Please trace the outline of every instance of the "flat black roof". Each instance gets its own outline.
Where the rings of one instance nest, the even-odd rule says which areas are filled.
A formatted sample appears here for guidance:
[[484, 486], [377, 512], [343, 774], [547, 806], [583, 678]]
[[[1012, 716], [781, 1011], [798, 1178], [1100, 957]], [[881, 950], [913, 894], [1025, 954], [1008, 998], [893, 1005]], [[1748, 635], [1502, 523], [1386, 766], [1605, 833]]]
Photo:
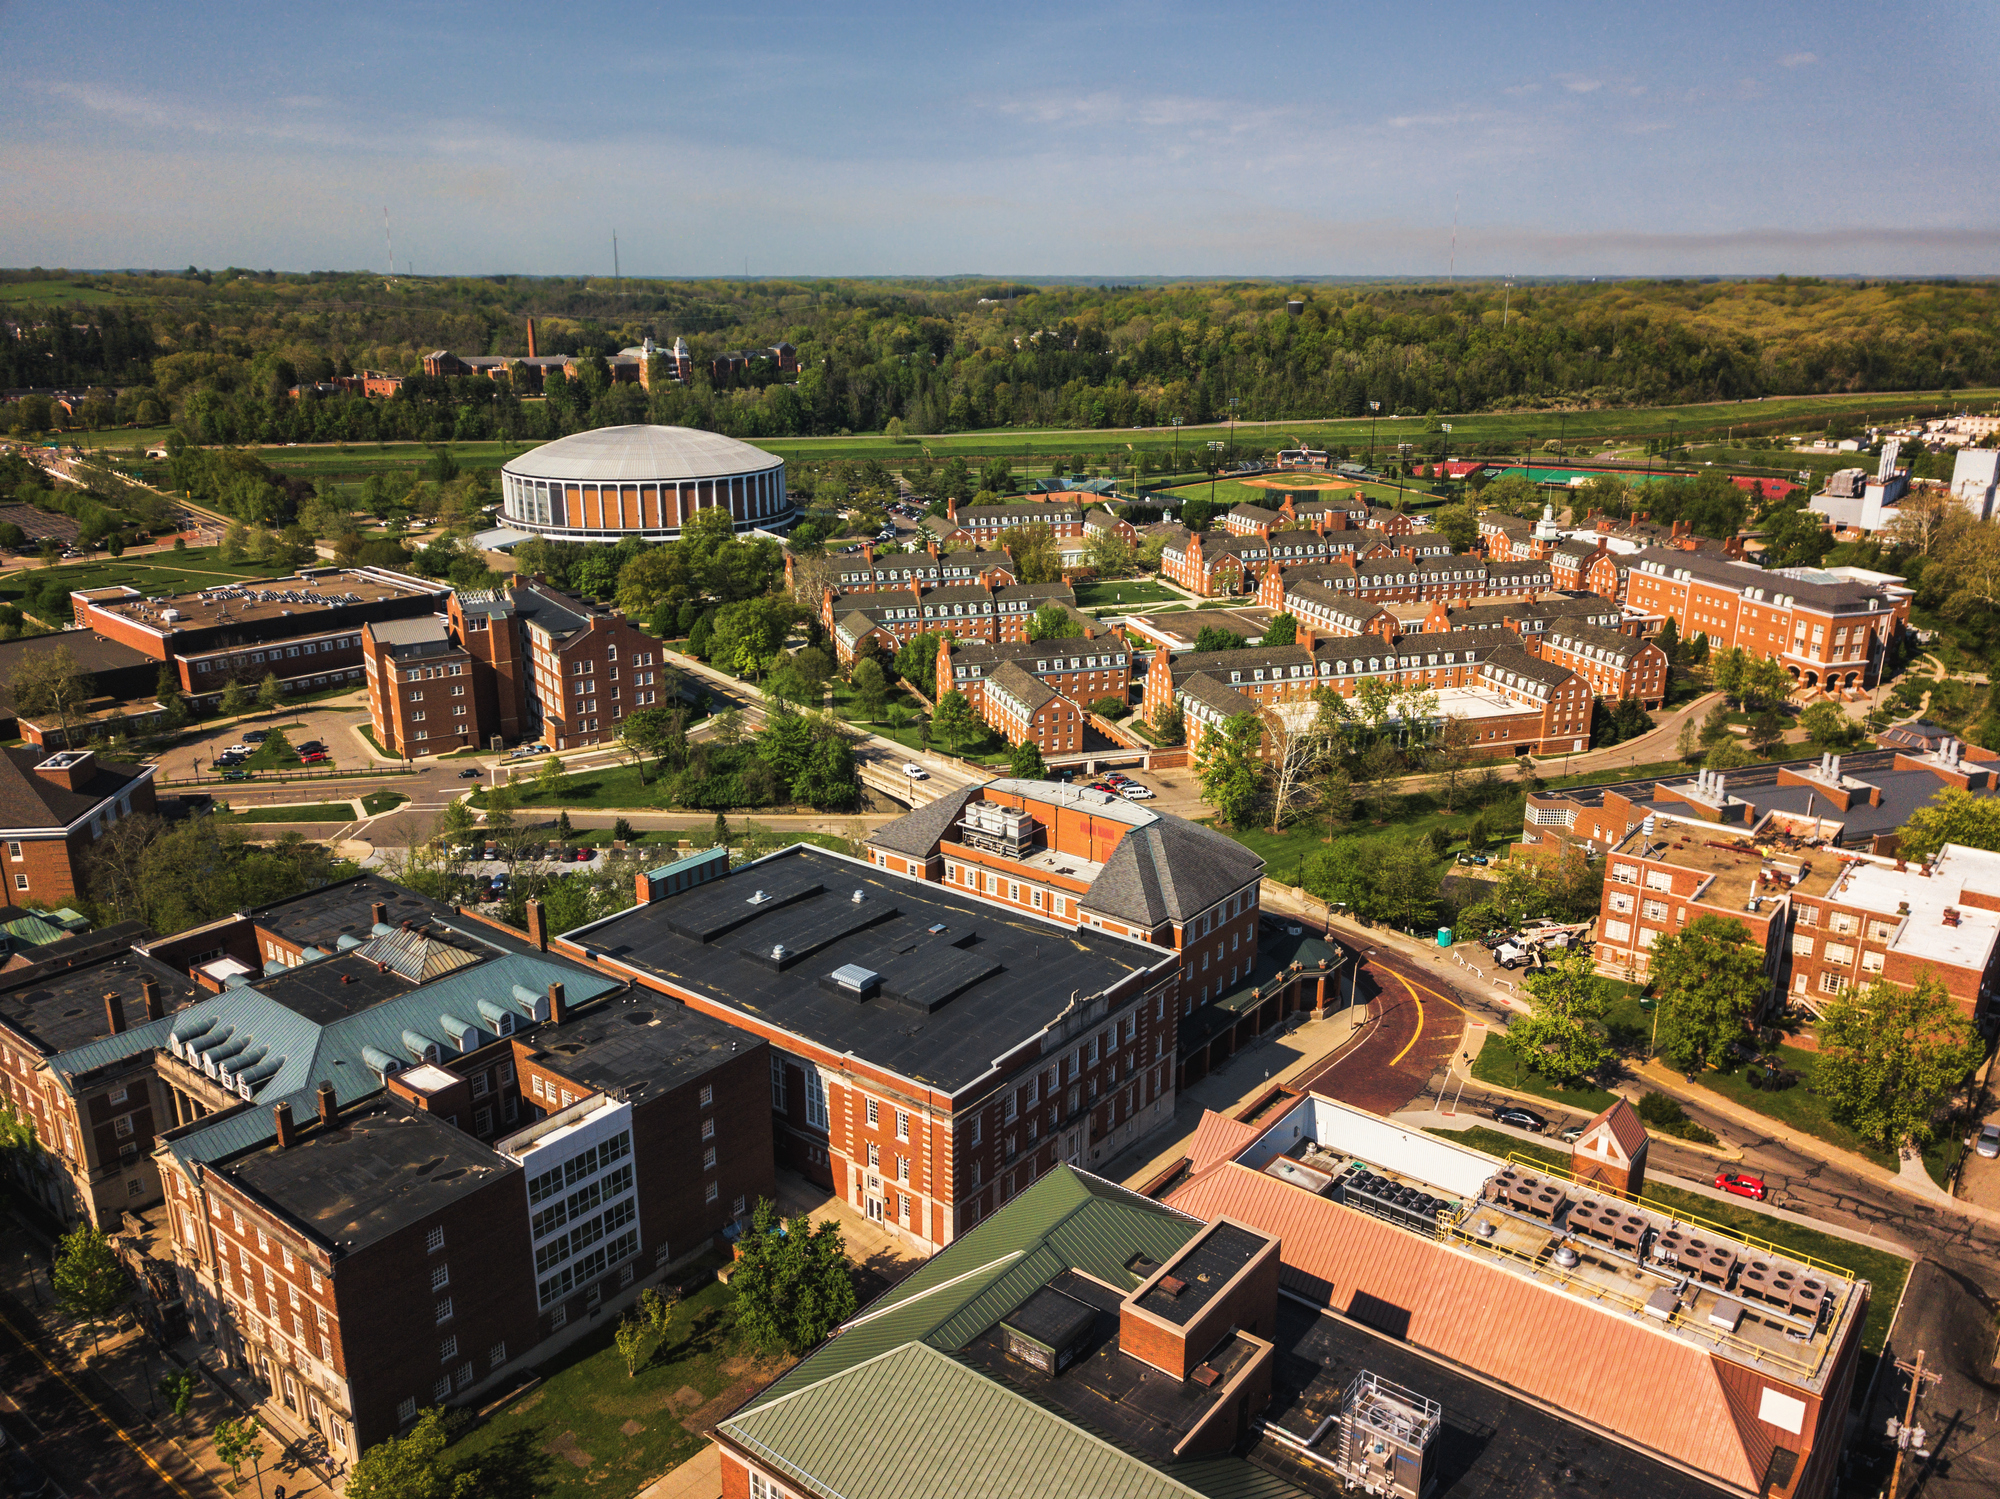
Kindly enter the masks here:
[[168, 1014], [206, 996], [183, 972], [130, 949], [149, 934], [143, 925], [134, 921], [83, 936], [74, 948], [66, 940], [35, 951], [38, 962], [0, 975], [0, 1020], [49, 1054], [67, 1051], [111, 1035], [105, 996], [116, 994], [128, 1029], [146, 1022], [140, 981], [147, 976], [159, 982], [164, 1009]]
[[411, 991], [418, 986], [391, 969], [381, 970], [374, 961], [358, 958], [350, 952], [286, 969], [269, 977], [253, 977], [251, 987], [314, 1024], [323, 1026]]
[[[1162, 1277], [1137, 1301], [1138, 1308], [1176, 1325], [1186, 1325], [1269, 1241], [1264, 1237], [1226, 1223], [1217, 1223], [1175, 1257]], [[1178, 1292], [1167, 1289], [1169, 1280], [1182, 1283]]]
[[668, 1093], [720, 1066], [758, 1040], [723, 1021], [648, 991], [628, 992], [574, 1013], [558, 1027], [543, 1027], [533, 1035], [536, 1059], [558, 1074], [598, 1091], [620, 1091], [633, 1104]]
[[1023, 1335], [1052, 1350], [1065, 1348], [1095, 1326], [1099, 1311], [1050, 1285], [1041, 1288], [1002, 1319], [1003, 1328]]
[[[1611, 1441], [1357, 1325], [1280, 1299], [1276, 1340], [1278, 1357], [1266, 1423], [1300, 1440], [1311, 1438], [1321, 1419], [1339, 1409], [1344, 1392], [1357, 1373], [1368, 1370], [1442, 1405], [1433, 1499], [1575, 1499], [1579, 1496], [1644, 1496], [1648, 1499], [1709, 1499], [1728, 1491]], [[1245, 1454], [1251, 1462], [1325, 1499], [1344, 1499], [1345, 1490], [1331, 1475], [1298, 1459], [1284, 1446], [1265, 1436]]]
[[300, 1139], [288, 1150], [270, 1144], [219, 1166], [211, 1166], [275, 1204], [337, 1248], [350, 1249], [390, 1236], [521, 1167], [462, 1131], [394, 1097], [381, 1094], [342, 1112], [331, 1131], [310, 1120], [303, 1121]]
[[[1072, 1002], [1113, 988], [1138, 970], [1175, 961], [1173, 953], [1092, 931], [1068, 930], [937, 885], [903, 878], [809, 845], [796, 845], [714, 881], [642, 906], [568, 936], [568, 941], [836, 1052], [847, 1052], [944, 1091], [955, 1092], [988, 1073], [994, 1062], [1055, 1021]], [[830, 975], [851, 966], [876, 977], [860, 992], [842, 988]]]
[[451, 915], [451, 907], [369, 873], [261, 907], [248, 913], [261, 928], [300, 946], [318, 945], [331, 953], [339, 936], [346, 933], [366, 942], [374, 923], [372, 905], [379, 901], [387, 906], [387, 924], [398, 927], [404, 921]]

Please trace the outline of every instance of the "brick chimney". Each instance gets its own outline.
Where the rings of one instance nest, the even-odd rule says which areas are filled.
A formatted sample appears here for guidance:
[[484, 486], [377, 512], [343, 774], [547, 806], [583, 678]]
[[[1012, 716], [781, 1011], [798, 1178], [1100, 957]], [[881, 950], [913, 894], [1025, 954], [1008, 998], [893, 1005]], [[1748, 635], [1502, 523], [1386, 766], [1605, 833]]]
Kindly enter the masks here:
[[1296, 626], [1295, 643], [1302, 647], [1310, 654], [1315, 646], [1315, 635], [1312, 627], [1300, 621]]
[[872, 565], [876, 557], [873, 541], [863, 541], [861, 551], [865, 561]]
[[158, 981], [151, 977], [141, 977], [141, 990], [146, 1016], [149, 1021], [163, 1018], [165, 1013], [163, 999]]
[[540, 951], [548, 951], [549, 937], [545, 912], [543, 904], [539, 899], [529, 899], [525, 906], [528, 936]]
[[957, 501], [955, 497], [947, 497], [947, 519], [956, 525], [957, 513]]
[[277, 1140], [277, 1145], [280, 1150], [288, 1150], [297, 1143], [297, 1132], [289, 1102], [281, 1101], [273, 1106], [273, 1117]]
[[565, 988], [561, 982], [551, 982], [548, 986], [549, 1020], [552, 1025], [561, 1025], [566, 1018]]
[[318, 1085], [316, 1092], [317, 1112], [319, 1120], [324, 1127], [331, 1128], [336, 1125], [338, 1109], [335, 1085], [331, 1080], [322, 1080]]
[[374, 925], [387, 925], [387, 907], [385, 902], [374, 902], [371, 907], [371, 918]]
[[537, 339], [535, 322], [533, 318], [527, 318], [526, 323], [527, 357], [532, 358], [537, 357]]
[[85, 783], [95, 774], [95, 752], [88, 750], [65, 750], [35, 765], [36, 774], [72, 792], [82, 792]]
[[104, 997], [108, 1025], [111, 1034], [121, 1034], [126, 1028], [126, 1022], [120, 997], [116, 992], [107, 992]]

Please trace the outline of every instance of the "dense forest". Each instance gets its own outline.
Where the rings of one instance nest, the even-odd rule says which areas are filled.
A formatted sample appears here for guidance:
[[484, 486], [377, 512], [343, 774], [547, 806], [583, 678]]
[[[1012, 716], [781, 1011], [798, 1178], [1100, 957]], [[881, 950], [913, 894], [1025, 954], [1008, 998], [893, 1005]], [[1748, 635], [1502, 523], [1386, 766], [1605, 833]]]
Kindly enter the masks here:
[[[195, 442], [544, 439], [588, 427], [643, 420], [698, 426], [751, 438], [899, 430], [912, 434], [1019, 426], [1118, 427], [1186, 420], [1354, 417], [1378, 401], [1383, 415], [1526, 408], [1653, 405], [1765, 395], [1956, 388], [2000, 382], [2000, 284], [1797, 280], [1322, 285], [1223, 283], [1128, 287], [927, 281], [620, 282], [506, 277], [391, 280], [357, 273], [207, 272], [172, 274], [0, 273], [0, 388], [101, 388], [83, 416], [86, 426], [177, 424]], [[721, 352], [793, 344], [802, 370], [794, 379], [759, 359], [719, 386], [701, 371], [689, 385], [614, 385], [600, 359], [650, 336], [663, 343], [685, 336], [699, 363]], [[532, 315], [540, 352], [586, 356], [576, 381], [553, 378], [544, 398], [520, 399], [506, 380], [420, 378], [424, 353], [523, 355]], [[368, 369], [413, 375], [395, 399], [290, 397], [291, 387]]]

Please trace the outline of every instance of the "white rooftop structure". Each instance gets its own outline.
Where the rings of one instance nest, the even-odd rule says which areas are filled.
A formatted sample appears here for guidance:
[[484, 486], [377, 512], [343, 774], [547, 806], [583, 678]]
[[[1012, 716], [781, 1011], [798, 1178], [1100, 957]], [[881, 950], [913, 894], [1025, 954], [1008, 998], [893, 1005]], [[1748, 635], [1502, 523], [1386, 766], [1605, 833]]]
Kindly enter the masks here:
[[1915, 960], [1983, 971], [2000, 941], [2000, 912], [1964, 904], [1967, 891], [1987, 893], [2000, 900], [2000, 853], [1947, 844], [1929, 866], [1907, 865], [1901, 869], [1886, 861], [1864, 860], [1851, 863], [1826, 896], [1828, 903], [1857, 906], [1872, 912], [1897, 913], [1901, 919], [1887, 949]]

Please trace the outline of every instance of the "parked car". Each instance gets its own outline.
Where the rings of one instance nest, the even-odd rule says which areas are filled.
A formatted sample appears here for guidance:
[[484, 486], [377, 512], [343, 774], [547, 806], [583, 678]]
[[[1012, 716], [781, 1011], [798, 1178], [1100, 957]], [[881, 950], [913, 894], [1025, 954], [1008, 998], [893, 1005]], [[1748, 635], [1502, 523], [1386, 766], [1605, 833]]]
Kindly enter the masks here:
[[476, 779], [481, 775], [481, 771], [476, 768], [466, 768], [458, 772], [457, 778], [462, 780], [467, 779]]
[[1461, 865], [1468, 865], [1485, 866], [1489, 863], [1488, 856], [1469, 852], [1461, 852], [1457, 858], [1457, 863]]
[[574, 854], [574, 862], [582, 863], [590, 861], [594, 856], [594, 849], [589, 846], [578, 846]]
[[241, 754], [233, 752], [226, 752], [216, 757], [213, 763], [215, 767], [224, 768], [241, 764], [247, 757]]
[[925, 780], [929, 778], [929, 773], [921, 766], [913, 762], [908, 762], [902, 767], [904, 775], [914, 780]]
[[491, 882], [497, 891], [505, 891], [510, 881], [510, 876], [504, 869], [487, 877]]
[[1154, 799], [1156, 794], [1149, 789], [1136, 783], [1131, 783], [1119, 787], [1120, 793], [1128, 799], [1139, 801]]
[[303, 754], [299, 757], [302, 764], [312, 765], [328, 763], [330, 758], [324, 751], [314, 751]]
[[253, 752], [252, 747], [246, 743], [238, 743], [227, 747], [224, 753], [246, 756]]
[[221, 778], [230, 781], [240, 781], [250, 779], [251, 773], [242, 769], [231, 767], [223, 770]]
[[1548, 1127], [1548, 1120], [1534, 1111], [1515, 1105], [1503, 1105], [1495, 1109], [1493, 1117], [1498, 1122], [1533, 1133], [1540, 1133]]
[[1974, 1148], [1979, 1156], [1989, 1158], [2000, 1157], [2000, 1123], [1989, 1123], [1982, 1125], [1975, 1139]]
[[497, 841], [489, 840], [485, 842], [483, 850], [484, 858], [488, 860], [493, 860], [499, 858], [499, 851]]
[[245, 733], [243, 737], [245, 742], [249, 744], [258, 744], [271, 737], [268, 730], [254, 730]]
[[323, 751], [327, 748], [323, 742], [316, 740], [309, 740], [295, 747], [302, 753], [307, 753]]
[[1563, 1130], [1559, 1137], [1564, 1143], [1573, 1144], [1583, 1135], [1588, 1126], [1582, 1125], [1573, 1125]]
[[1761, 1178], [1720, 1169], [1714, 1179], [1714, 1186], [1724, 1191], [1762, 1202], [1768, 1195], [1767, 1185]]

